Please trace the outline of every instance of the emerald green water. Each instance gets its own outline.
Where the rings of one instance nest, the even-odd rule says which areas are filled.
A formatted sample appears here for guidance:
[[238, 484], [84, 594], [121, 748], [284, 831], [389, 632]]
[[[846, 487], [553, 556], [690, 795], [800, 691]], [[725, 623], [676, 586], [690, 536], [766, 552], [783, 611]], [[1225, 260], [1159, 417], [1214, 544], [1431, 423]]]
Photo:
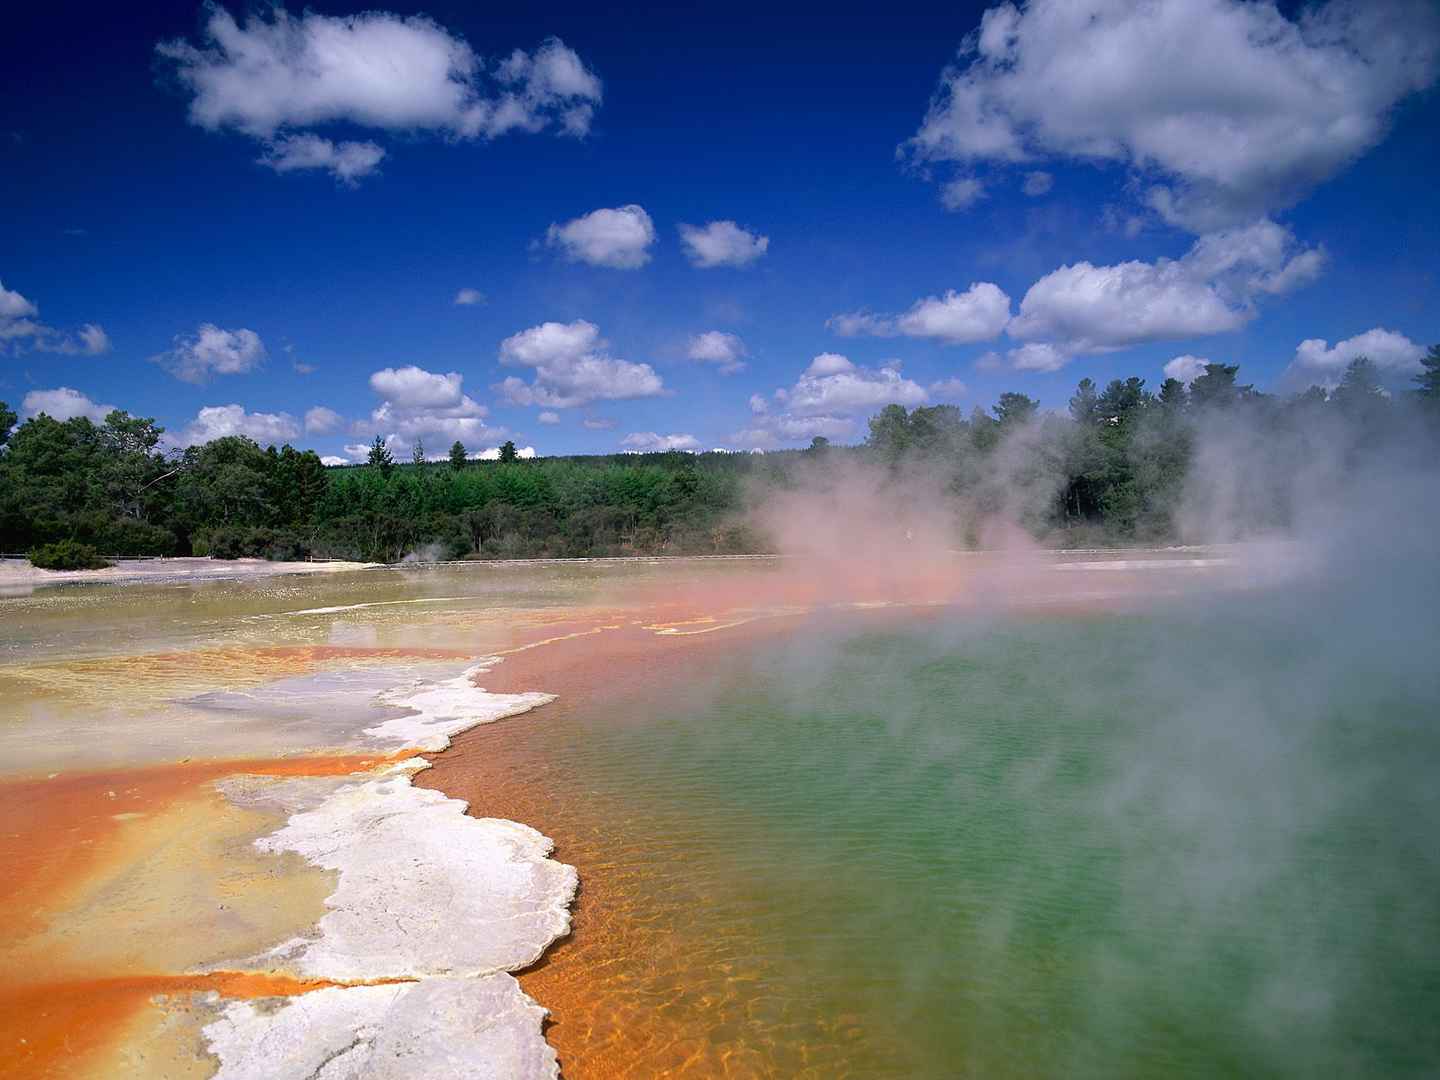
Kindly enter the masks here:
[[[701, 1047], [702, 1073], [858, 1076], [1424, 1076], [1440, 1069], [1440, 856], [1437, 851], [1440, 690], [1427, 623], [1338, 634], [1330, 598], [1267, 597], [1215, 602], [1138, 617], [1024, 621], [962, 618], [883, 632], [858, 620], [721, 656], [651, 686], [634, 671], [615, 705], [560, 704], [509, 731], [528, 779], [565, 801], [603, 875], [601, 903], [622, 907], [630, 937], [613, 972], [594, 972], [587, 1008]], [[575, 1076], [595, 1074], [607, 1053], [576, 1051], [563, 1012], [556, 1042]], [[564, 964], [587, 953], [584, 919]], [[661, 1059], [633, 1058], [634, 1075]]]

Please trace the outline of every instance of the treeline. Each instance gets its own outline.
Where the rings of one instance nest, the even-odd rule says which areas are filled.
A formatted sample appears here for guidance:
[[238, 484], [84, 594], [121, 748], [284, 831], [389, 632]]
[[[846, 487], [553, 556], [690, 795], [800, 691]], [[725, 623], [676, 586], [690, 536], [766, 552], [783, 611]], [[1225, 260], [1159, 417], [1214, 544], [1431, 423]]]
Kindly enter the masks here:
[[[42, 414], [15, 427], [16, 415], [0, 402], [0, 550], [19, 553], [66, 540], [116, 555], [179, 554], [286, 559], [310, 556], [393, 562], [411, 553], [435, 559], [746, 553], [767, 550], [769, 541], [749, 525], [748, 508], [770, 488], [803, 485], [826, 460], [889, 470], [898, 485], [926, 477], [920, 488], [969, 507], [971, 522], [999, 515], [1055, 542], [1074, 545], [1169, 541], [1178, 536], [1177, 518], [1203, 433], [1227, 422], [1246, 432], [1296, 432], [1286, 445], [1309, 453], [1301, 434], [1322, 419], [1382, 439], [1403, 412], [1440, 416], [1440, 347], [1431, 349], [1416, 392], [1391, 396], [1382, 391], [1374, 366], [1362, 358], [1351, 364], [1338, 388], [1279, 399], [1237, 382], [1238, 367], [1212, 364], [1188, 388], [1172, 378], [1152, 393], [1138, 377], [1101, 386], [1083, 378], [1070, 401], [1068, 414], [1040, 413], [1037, 402], [1020, 393], [1005, 393], [991, 410], [889, 405], [872, 419], [862, 447], [831, 447], [817, 438], [809, 450], [756, 455], [670, 453], [469, 461], [459, 446], [449, 462], [395, 463], [379, 439], [366, 466], [327, 469], [313, 451], [260, 446], [236, 435], [178, 451], [161, 452], [162, 428], [117, 410], [98, 425], [83, 417], [60, 421]], [[1270, 498], [1266, 484], [1283, 485], [1296, 461], [1256, 460], [1247, 481], [1258, 514], [1283, 525], [1284, 499]], [[973, 530], [956, 542], [984, 542]]]

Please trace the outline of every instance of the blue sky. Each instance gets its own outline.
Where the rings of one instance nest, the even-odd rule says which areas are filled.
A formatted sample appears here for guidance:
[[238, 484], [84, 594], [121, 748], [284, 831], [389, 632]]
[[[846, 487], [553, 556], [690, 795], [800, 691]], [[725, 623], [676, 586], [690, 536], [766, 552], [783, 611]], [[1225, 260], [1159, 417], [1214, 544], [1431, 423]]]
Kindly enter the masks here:
[[179, 443], [236, 431], [341, 457], [378, 433], [440, 454], [457, 436], [475, 453], [509, 437], [544, 454], [662, 446], [760, 448], [862, 438], [865, 418], [889, 400], [987, 406], [1012, 388], [1061, 409], [1080, 377], [1192, 375], [1201, 359], [1241, 364], [1243, 379], [1276, 391], [1332, 382], [1356, 352], [1369, 353], [1398, 388], [1440, 333], [1439, 245], [1440, 14], [1424, 1], [1277, 8], [1228, 0], [1050, 3], [778, 12], [769, 7], [606, 13], [590, 8], [504, 13], [445, 3], [357, 14], [331, 4], [290, 12], [158, 3], [133, 9], [39, 6], [6, 15], [0, 148], [6, 210], [0, 232], [0, 397], [24, 412], [93, 413], [109, 404], [158, 419]]

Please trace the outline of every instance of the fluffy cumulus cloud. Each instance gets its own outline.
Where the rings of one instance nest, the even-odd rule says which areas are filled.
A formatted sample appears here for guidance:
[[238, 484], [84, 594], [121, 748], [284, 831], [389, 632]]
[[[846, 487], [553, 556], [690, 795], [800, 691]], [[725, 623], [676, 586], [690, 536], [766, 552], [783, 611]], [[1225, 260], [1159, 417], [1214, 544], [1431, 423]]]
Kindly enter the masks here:
[[973, 283], [963, 294], [950, 289], [941, 296], [930, 296], [917, 301], [908, 311], [896, 316], [885, 316], [863, 311], [837, 315], [828, 320], [827, 327], [841, 336], [892, 336], [899, 335], [936, 340], [946, 344], [964, 344], [993, 339], [1005, 329], [1011, 318], [1010, 297], [992, 282]]
[[1204, 373], [1206, 366], [1211, 362], [1206, 358], [1188, 354], [1174, 357], [1163, 366], [1163, 373], [1166, 379], [1175, 379], [1187, 386]]
[[323, 435], [335, 433], [344, 427], [343, 417], [335, 411], [325, 406], [314, 406], [306, 412], [304, 418], [304, 430], [307, 435]]
[[371, 374], [370, 389], [383, 400], [371, 413], [367, 421], [358, 421], [350, 427], [353, 434], [380, 433], [397, 449], [403, 452], [418, 440], [449, 444], [457, 440], [470, 447], [505, 437], [505, 429], [487, 426], [485, 419], [489, 410], [463, 391], [463, 376], [456, 372], [434, 373], [413, 365], [399, 368], [385, 368]]
[[627, 435], [620, 441], [620, 445], [628, 451], [639, 453], [648, 453], [668, 451], [696, 451], [700, 449], [701, 443], [691, 434], [668, 434], [664, 435], [653, 432], [638, 432]]
[[1382, 328], [1375, 328], [1330, 346], [1324, 339], [1307, 339], [1299, 344], [1294, 357], [1282, 376], [1282, 384], [1296, 390], [1315, 384], [1331, 390], [1338, 385], [1347, 366], [1355, 359], [1363, 356], [1371, 361], [1386, 379], [1402, 380], [1419, 372], [1422, 367], [1420, 361], [1426, 349], [1399, 332]]
[[29, 418], [44, 414], [61, 421], [79, 417], [85, 417], [96, 423], [101, 423], [110, 412], [115, 411], [117, 407], [113, 405], [97, 403], [81, 392], [64, 386], [53, 389], [29, 391], [22, 400], [22, 416]]
[[600, 82], [575, 52], [553, 37], [530, 53], [518, 49], [497, 63], [487, 63], [462, 39], [428, 18], [375, 12], [335, 17], [308, 12], [294, 17], [280, 7], [258, 10], [241, 24], [222, 7], [211, 7], [199, 45], [178, 39], [157, 45], [158, 53], [190, 96], [189, 119], [206, 130], [231, 130], [260, 140], [266, 146], [262, 162], [277, 170], [322, 169], [349, 183], [375, 170], [385, 151], [373, 142], [331, 142], [304, 129], [340, 123], [387, 132], [431, 132], [451, 139], [494, 138], [513, 131], [536, 132], [548, 129], [576, 137], [586, 134], [603, 93]]
[[713, 330], [690, 337], [687, 348], [687, 356], [691, 361], [716, 365], [721, 374], [733, 374], [743, 371], [746, 366], [744, 361], [747, 351], [743, 341], [737, 335]]
[[7, 289], [0, 282], [0, 355], [17, 354], [30, 350], [75, 355], [99, 355], [109, 351], [111, 346], [108, 336], [100, 326], [93, 324], [84, 324], [75, 332], [65, 332], [49, 326], [39, 320], [39, 310], [36, 304], [17, 291]]
[[458, 306], [474, 306], [486, 303], [486, 296], [479, 290], [469, 287], [465, 287], [458, 290], [454, 298], [453, 303]]
[[279, 173], [312, 169], [324, 169], [343, 184], [352, 185], [375, 172], [387, 152], [373, 141], [335, 141], [311, 134], [300, 134], [276, 139], [268, 144], [257, 162]]
[[840, 354], [826, 353], [815, 356], [793, 386], [774, 391], [775, 409], [760, 395], [751, 396], [752, 427], [733, 434], [730, 440], [744, 447], [765, 449], [785, 443], [821, 436], [832, 439], [848, 438], [858, 430], [856, 414], [867, 414], [893, 403], [911, 407], [927, 403], [927, 390], [900, 374], [898, 360], [875, 368], [861, 367]]
[[701, 226], [681, 224], [678, 228], [686, 255], [692, 265], [702, 269], [722, 267], [746, 267], [761, 258], [768, 250], [769, 238], [742, 227], [732, 220], [716, 220]]
[[1005, 2], [985, 12], [979, 30], [964, 41], [956, 64], [944, 70], [927, 115], [905, 149], [920, 163], [952, 161], [967, 169], [986, 162], [1006, 166], [1060, 158], [1122, 165], [1149, 179], [1146, 201], [1166, 219], [1199, 232], [1231, 226], [1293, 203], [1381, 140], [1394, 105], [1434, 82], [1440, 47], [1440, 11], [1428, 0], [1369, 3], [1343, 0], [1307, 7], [1289, 20], [1273, 4], [1226, 0], [1177, 0], [1148, 4], [1130, 0], [1033, 0], [1021, 7]]
[[249, 329], [226, 330], [209, 323], [200, 325], [194, 334], [176, 336], [172, 349], [151, 358], [180, 380], [197, 384], [203, 383], [213, 376], [248, 373], [258, 367], [267, 356], [266, 348], [257, 333]]
[[665, 392], [662, 380], [650, 365], [611, 357], [608, 344], [601, 338], [598, 327], [584, 319], [568, 323], [547, 322], [511, 336], [500, 344], [500, 363], [534, 369], [534, 380], [528, 384], [518, 377], [508, 377], [494, 388], [513, 404], [560, 408], [574, 407], [598, 400], [621, 400], [659, 396]]
[[553, 411], [541, 411], [537, 417], [537, 421], [542, 424], [551, 425], [560, 424], [561, 418], [559, 414]]
[[185, 426], [175, 438], [175, 443], [181, 447], [201, 444], [225, 436], [246, 436], [261, 445], [281, 444], [298, 436], [301, 429], [295, 418], [287, 413], [249, 413], [239, 403], [231, 405], [202, 407], [192, 421]]
[[1286, 292], [1311, 282], [1324, 268], [1325, 256], [1320, 249], [1301, 249], [1289, 230], [1265, 219], [1250, 226], [1202, 236], [1182, 258], [1098, 266], [1085, 261], [1063, 266], [1032, 284], [1007, 330], [1023, 346], [1010, 352], [1012, 365], [1023, 370], [1054, 370], [1074, 355], [1109, 351], [1149, 342], [1189, 338], [1236, 330], [1255, 317], [1258, 296]]
[[650, 261], [650, 248], [656, 238], [652, 220], [642, 206], [631, 204], [615, 208], [603, 208], [561, 224], [552, 224], [546, 232], [546, 245], [561, 251], [567, 259], [601, 267], [621, 269], [636, 269]]

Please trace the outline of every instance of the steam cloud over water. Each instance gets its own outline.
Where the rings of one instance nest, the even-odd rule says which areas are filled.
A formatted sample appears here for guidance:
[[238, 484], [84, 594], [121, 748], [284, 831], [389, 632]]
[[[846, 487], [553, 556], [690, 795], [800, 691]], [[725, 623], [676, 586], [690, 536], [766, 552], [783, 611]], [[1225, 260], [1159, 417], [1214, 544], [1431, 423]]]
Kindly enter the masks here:
[[[938, 804], [956, 817], [933, 828], [967, 834], [967, 816], [1016, 806], [1010, 842], [989, 852], [967, 839], [949, 886], [966, 898], [985, 880], [979, 942], [942, 960], [1024, 985], [1033, 920], [1098, 900], [1050, 894], [1065, 881], [1114, 905], [1114, 918], [1077, 919], [1081, 937], [1054, 946], [1091, 1003], [1067, 998], [1054, 1044], [1030, 1064], [1104, 1076], [1125, 1061], [1236, 1068], [1243, 1072], [1424, 1074], [1440, 1065], [1433, 972], [1440, 969], [1440, 804], [1434, 778], [1440, 759], [1440, 543], [1435, 528], [1440, 498], [1436, 424], [1405, 407], [1385, 412], [1296, 411], [1274, 425], [1245, 410], [1201, 416], [1193, 426], [1193, 460], [1171, 517], [1185, 542], [1226, 545], [1227, 573], [1144, 604], [1128, 622], [1101, 618], [1092, 628], [1020, 630], [1007, 618], [963, 605], [1002, 581], [1005, 592], [1043, 594], [1055, 581], [1034, 510], [1060, 493], [1065, 478], [1050, 465], [1056, 435], [1041, 418], [1007, 434], [991, 476], [937, 479], [933, 460], [879, 464], [820, 453], [788, 488], [757, 493], [755, 522], [797, 559], [774, 584], [802, 578], [821, 600], [865, 595], [963, 602], [959, 613], [901, 633], [887, 661], [866, 663], [869, 629], [824, 629], [760, 661], [782, 692], [786, 717], [823, 716], [824, 704], [884, 719], [885, 744], [860, 743], [831, 760], [866, 797], [830, 792], [817, 822], [881, 815], [892, 785], [931, 783], [938, 768], [948, 796], [915, 811], [921, 818]], [[916, 999], [960, 991], [929, 957], [905, 953]], [[904, 921], [882, 895], [852, 901], [873, 923], [855, 934], [884, 934]], [[934, 690], [921, 671], [965, 669], [943, 704], [916, 696]], [[968, 539], [1008, 553], [993, 564], [955, 554]], [[1035, 840], [1057, 831], [1052, 815], [1074, 816], [1063, 845], [1048, 849]], [[1016, 740], [1012, 757], [996, 752], [991, 722]], [[1094, 849], [1099, 866], [1077, 871], [1074, 845]], [[846, 873], [816, 854], [816, 878]], [[972, 1036], [1003, 1032], [971, 1014]], [[1170, 1025], [1170, 1044], [1136, 1047]], [[837, 716], [833, 739], [848, 738]]]

